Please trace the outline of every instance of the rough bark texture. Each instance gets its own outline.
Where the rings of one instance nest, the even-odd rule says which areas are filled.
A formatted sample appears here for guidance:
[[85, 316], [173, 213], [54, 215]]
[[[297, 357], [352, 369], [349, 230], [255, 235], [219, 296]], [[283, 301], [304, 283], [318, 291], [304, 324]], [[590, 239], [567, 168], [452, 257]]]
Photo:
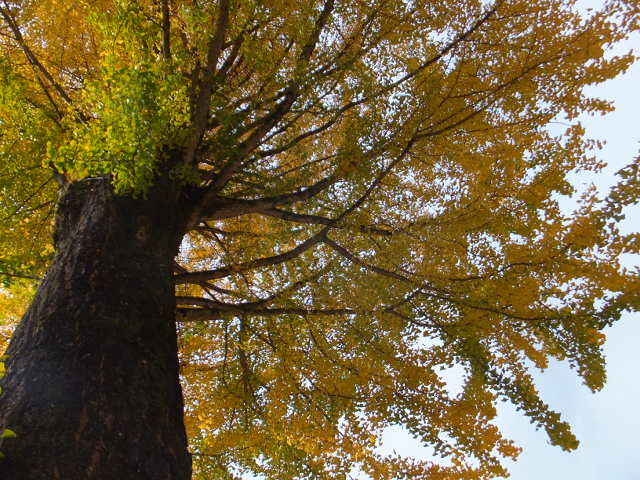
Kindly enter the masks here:
[[87, 179], [70, 185], [61, 197], [56, 226], [56, 257], [31, 306], [14, 335], [8, 351], [7, 374], [2, 382], [5, 392], [0, 398], [0, 421], [17, 433], [17, 438], [9, 439], [2, 446], [6, 459], [0, 463], [0, 479], [28, 480], [125, 479], [181, 480], [191, 478], [191, 467], [183, 421], [182, 397], [179, 382], [174, 314], [175, 304], [171, 270], [180, 235], [180, 220], [171, 188], [157, 188], [146, 201], [114, 196], [107, 179]]

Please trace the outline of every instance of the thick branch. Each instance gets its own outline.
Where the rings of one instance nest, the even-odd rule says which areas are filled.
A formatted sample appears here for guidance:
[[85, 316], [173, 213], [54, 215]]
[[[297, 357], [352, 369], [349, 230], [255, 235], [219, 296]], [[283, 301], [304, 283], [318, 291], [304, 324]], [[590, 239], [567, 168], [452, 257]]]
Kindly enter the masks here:
[[162, 22], [163, 40], [162, 49], [163, 57], [167, 60], [171, 59], [171, 49], [170, 26], [170, 17], [169, 0], [162, 0], [161, 4], [162, 12]]
[[42, 279], [43, 278], [31, 275], [29, 275], [16, 273], [12, 273], [4, 271], [0, 271], [0, 277], [4, 276], [14, 278], [26, 279], [31, 280], [41, 281]]
[[217, 220], [234, 217], [251, 213], [261, 213], [267, 210], [274, 209], [279, 206], [289, 205], [310, 199], [332, 185], [337, 179], [335, 175], [330, 175], [310, 186], [295, 192], [281, 195], [250, 200], [240, 199], [233, 199], [225, 197], [215, 196], [210, 197], [207, 204], [203, 206], [199, 220]]
[[360, 312], [348, 308], [338, 309], [315, 309], [293, 308], [247, 308], [242, 305], [221, 304], [210, 308], [176, 308], [176, 320], [180, 322], [187, 322], [212, 320], [224, 313], [247, 314], [262, 316], [295, 315], [305, 316], [312, 315], [354, 315]]
[[326, 237], [329, 227], [325, 228], [296, 247], [284, 253], [272, 256], [265, 257], [237, 265], [227, 266], [213, 270], [193, 272], [179, 274], [174, 277], [176, 284], [193, 283], [198, 283], [210, 280], [227, 277], [235, 273], [240, 273], [262, 267], [275, 265], [284, 263], [297, 257], [314, 246], [322, 242]]
[[[278, 307], [264, 308], [263, 304], [268, 300], [238, 304], [231, 304], [198, 297], [177, 297], [176, 300], [179, 305], [184, 305], [176, 310], [178, 321], [184, 322], [213, 320], [224, 313], [247, 314], [262, 316], [291, 315], [297, 315], [305, 317], [312, 315], [345, 315], [390, 313], [397, 314], [395, 309], [411, 301], [419, 292], [412, 292], [403, 299], [393, 304], [376, 309], [366, 310], [357, 310], [350, 308], [314, 308], [292, 307]], [[186, 305], [202, 307], [203, 308], [193, 308], [185, 307]]]
[[221, 0], [216, 19], [214, 32], [210, 39], [207, 52], [206, 64], [202, 72], [196, 72], [193, 80], [198, 86], [198, 96], [193, 107], [192, 128], [191, 136], [185, 154], [185, 162], [189, 164], [195, 162], [195, 155], [203, 135], [207, 127], [211, 101], [214, 85], [216, 67], [222, 50], [229, 20], [230, 0]]
[[307, 62], [309, 61], [314, 51], [322, 31], [326, 25], [335, 6], [334, 0], [327, 0], [324, 5], [321, 13], [316, 22], [314, 31], [309, 41], [301, 51], [300, 59]]

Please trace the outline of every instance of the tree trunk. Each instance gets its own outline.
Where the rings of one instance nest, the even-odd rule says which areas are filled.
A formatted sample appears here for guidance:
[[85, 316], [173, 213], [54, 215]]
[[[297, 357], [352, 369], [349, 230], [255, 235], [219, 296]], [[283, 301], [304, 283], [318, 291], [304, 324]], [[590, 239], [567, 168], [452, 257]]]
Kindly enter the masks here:
[[98, 178], [72, 183], [61, 196], [56, 221], [56, 256], [30, 308], [13, 336], [7, 355], [7, 374], [2, 381], [4, 392], [0, 398], [0, 422], [17, 433], [17, 437], [6, 440], [1, 448], [6, 458], [0, 462], [0, 478], [20, 480], [149, 479], [183, 480], [192, 477], [183, 419], [183, 407], [178, 368], [172, 264], [181, 236], [181, 221], [174, 189], [158, 187], [144, 200], [113, 195], [108, 179]]

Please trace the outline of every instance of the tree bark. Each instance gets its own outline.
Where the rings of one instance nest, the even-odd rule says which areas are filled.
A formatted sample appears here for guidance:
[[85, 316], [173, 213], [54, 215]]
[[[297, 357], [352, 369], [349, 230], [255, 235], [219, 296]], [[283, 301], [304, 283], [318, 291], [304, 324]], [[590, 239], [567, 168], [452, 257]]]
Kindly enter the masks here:
[[56, 222], [56, 256], [28, 311], [14, 334], [7, 353], [7, 374], [2, 381], [4, 392], [0, 398], [0, 422], [17, 433], [17, 437], [6, 440], [1, 447], [6, 459], [0, 462], [0, 478], [21, 480], [148, 479], [191, 479], [191, 466], [183, 420], [183, 408], [178, 369], [172, 265], [182, 234], [176, 191], [169, 185], [155, 188], [146, 199], [136, 199], [115, 195], [107, 178], [91, 178], [70, 184], [60, 198]]

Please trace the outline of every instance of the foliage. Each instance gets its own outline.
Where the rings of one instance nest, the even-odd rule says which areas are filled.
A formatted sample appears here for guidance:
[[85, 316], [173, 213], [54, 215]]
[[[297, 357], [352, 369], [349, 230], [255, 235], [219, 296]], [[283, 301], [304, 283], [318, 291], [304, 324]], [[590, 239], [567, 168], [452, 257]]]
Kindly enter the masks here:
[[6, 287], [11, 280], [28, 277], [41, 270], [48, 260], [53, 250], [50, 245], [50, 223], [55, 203], [52, 173], [42, 168], [42, 139], [48, 136], [46, 122], [42, 122], [43, 113], [31, 107], [23, 100], [27, 94], [27, 85], [14, 69], [10, 59], [2, 58], [0, 62], [0, 123], [2, 130], [0, 137], [0, 153], [2, 160], [0, 167], [0, 191], [3, 199], [0, 205], [0, 215], [3, 225], [0, 235], [0, 283]]
[[[578, 115], [606, 113], [613, 108], [607, 101], [586, 96], [583, 87], [612, 78], [630, 66], [633, 55], [605, 56], [604, 51], [638, 27], [638, 2], [614, 0], [582, 17], [568, 0], [525, 0], [410, 2], [401, 0], [181, 1], [97, 1], [66, 4], [53, 0], [2, 2], [0, 85], [0, 186], [2, 190], [1, 277], [8, 286], [19, 276], [39, 276], [52, 252], [48, 237], [57, 180], [73, 181], [85, 176], [110, 175], [118, 193], [145, 196], [160, 176], [173, 178], [196, 201], [176, 266], [177, 314], [187, 422], [198, 478], [236, 478], [247, 470], [271, 478], [345, 478], [355, 466], [375, 478], [491, 478], [505, 474], [500, 460], [520, 452], [493, 424], [496, 401], [510, 401], [548, 435], [552, 443], [570, 451], [579, 444], [567, 425], [539, 396], [529, 370], [546, 368], [549, 357], [567, 361], [594, 392], [605, 384], [602, 330], [628, 308], [638, 308], [638, 272], [620, 267], [619, 254], [639, 252], [638, 234], [622, 235], [616, 228], [626, 206], [638, 201], [638, 162], [621, 171], [621, 181], [604, 200], [595, 190], [583, 194], [573, 215], [562, 214], [558, 199], [575, 193], [566, 176], [574, 170], [600, 170], [600, 163], [588, 153], [599, 145], [585, 137]], [[399, 424], [445, 459], [440, 463], [378, 454], [382, 431]], [[463, 368], [462, 392], [452, 395], [443, 374], [454, 365]], [[563, 135], [553, 136], [547, 126], [558, 116], [572, 122]]]
[[139, 49], [136, 42], [145, 37], [154, 35], [157, 26], [145, 20], [143, 8], [133, 3], [128, 5], [118, 5], [115, 11], [96, 16], [92, 20], [100, 30], [102, 43], [118, 47], [104, 52], [97, 66], [99, 71], [95, 80], [89, 80], [82, 92], [82, 109], [92, 115], [93, 121], [78, 122], [72, 116], [64, 138], [50, 145], [49, 159], [57, 169], [71, 173], [76, 178], [111, 173], [117, 191], [140, 193], [152, 185], [158, 162], [162, 159], [157, 145], [177, 142], [180, 128], [188, 122], [188, 101], [185, 82], [180, 71], [173, 71], [169, 63], [158, 60], [151, 49]]
[[2, 317], [0, 317], [0, 352], [4, 352], [8, 345], [11, 334], [13, 330], [24, 313], [34, 293], [34, 288], [33, 281], [23, 279], [17, 280], [13, 277], [9, 286], [0, 289], [0, 312], [2, 312]]

